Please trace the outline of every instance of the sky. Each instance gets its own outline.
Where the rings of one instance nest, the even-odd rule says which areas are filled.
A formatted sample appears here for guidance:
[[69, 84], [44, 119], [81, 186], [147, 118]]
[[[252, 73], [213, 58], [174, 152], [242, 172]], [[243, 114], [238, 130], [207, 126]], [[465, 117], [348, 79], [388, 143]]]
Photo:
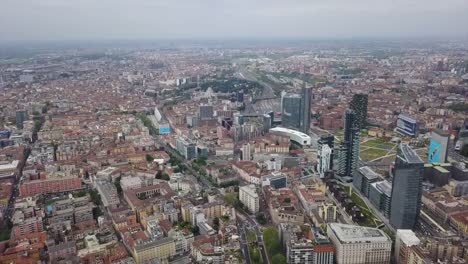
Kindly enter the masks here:
[[468, 0], [0, 0], [0, 41], [37, 40], [95, 40], [126, 39], [130, 40], [145, 39], [205, 39], [260, 38], [305, 38], [309, 39], [344, 38], [418, 38], [422, 37], [449, 38], [468, 38]]

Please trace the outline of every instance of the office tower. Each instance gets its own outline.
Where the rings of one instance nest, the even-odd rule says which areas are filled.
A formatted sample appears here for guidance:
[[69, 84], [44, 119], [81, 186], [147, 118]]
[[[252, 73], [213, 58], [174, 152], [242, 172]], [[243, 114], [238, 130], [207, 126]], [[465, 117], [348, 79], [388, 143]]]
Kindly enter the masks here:
[[428, 162], [431, 163], [445, 163], [447, 159], [449, 139], [450, 135], [447, 133], [443, 131], [438, 129], [434, 129], [431, 133], [431, 136], [428, 157]]
[[413, 137], [417, 136], [418, 132], [418, 125], [416, 120], [408, 116], [401, 114], [398, 117], [396, 126], [395, 131], [400, 134], [404, 136], [408, 136]]
[[211, 105], [200, 105], [199, 108], [199, 114], [200, 120], [210, 120], [213, 118], [214, 114], [213, 106]]
[[284, 127], [299, 130], [301, 130], [301, 126], [302, 120], [301, 118], [302, 114], [301, 107], [301, 103], [302, 99], [300, 95], [296, 94], [285, 94], [282, 99], [282, 124]]
[[302, 112], [302, 122], [301, 131], [306, 134], [308, 134], [310, 128], [310, 124], [311, 118], [310, 119], [311, 99], [311, 89], [310, 87], [306, 87], [304, 83], [304, 85], [302, 93], [302, 106], [301, 104]]
[[176, 140], [176, 149], [185, 159], [190, 160], [197, 158], [197, 151], [196, 144], [190, 142], [181, 137], [178, 137]]
[[368, 100], [368, 96], [367, 94], [357, 93], [359, 94], [354, 94], [351, 102], [350, 103], [350, 109], [352, 109], [356, 114], [356, 122], [359, 128], [363, 128], [366, 124], [367, 116]]
[[263, 117], [263, 132], [266, 133], [267, 133], [270, 128], [271, 128], [273, 123], [273, 119], [271, 115], [267, 114], [264, 114]]
[[392, 185], [391, 207], [390, 216], [390, 223], [397, 229], [413, 229], [417, 221], [419, 215], [421, 204], [422, 187], [424, 163], [414, 150], [410, 148], [407, 144], [400, 144], [400, 145], [397, 151], [394, 174]]
[[28, 116], [27, 115], [27, 111], [23, 110], [20, 110], [16, 112], [16, 127], [19, 129], [23, 129], [23, 122], [27, 120]]
[[344, 140], [342, 144], [341, 151], [346, 152], [339, 157], [344, 160], [339, 161], [340, 166], [345, 166], [338, 169], [338, 175], [343, 177], [347, 176], [351, 176], [356, 170], [358, 166], [359, 158], [360, 136], [360, 130], [358, 126], [356, 117], [355, 112], [349, 109], [345, 111], [344, 130]]
[[284, 127], [294, 129], [302, 132], [308, 134], [310, 127], [311, 92], [311, 87], [304, 87], [302, 90], [302, 94], [290, 94], [282, 93], [282, 124]]
[[242, 160], [244, 161], [248, 161], [252, 160], [251, 147], [250, 143], [249, 143], [242, 145]]
[[326, 172], [331, 171], [333, 167], [333, 156], [334, 140], [334, 136], [332, 135], [324, 135], [318, 140], [318, 144], [317, 157], [318, 162], [317, 169], [321, 178], [325, 177]]
[[244, 92], [242, 89], [240, 92], [239, 90], [236, 94], [236, 98], [237, 102], [243, 103], [244, 101]]
[[351, 225], [335, 223], [330, 223], [327, 227], [327, 234], [335, 247], [335, 259], [337, 264], [381, 264], [390, 263], [392, 246], [392, 241], [382, 230], [375, 228]]
[[401, 264], [407, 264], [411, 263], [410, 258], [411, 248], [420, 244], [420, 240], [419, 239], [412, 230], [400, 229], [398, 229], [396, 234], [395, 245], [395, 259], [396, 263]]

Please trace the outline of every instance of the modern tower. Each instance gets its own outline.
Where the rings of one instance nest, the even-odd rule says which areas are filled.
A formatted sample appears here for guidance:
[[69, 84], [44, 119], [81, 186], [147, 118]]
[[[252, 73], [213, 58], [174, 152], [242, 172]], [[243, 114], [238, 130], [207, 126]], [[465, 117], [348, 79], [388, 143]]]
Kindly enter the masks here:
[[304, 86], [302, 90], [302, 94], [282, 94], [282, 125], [285, 127], [297, 130], [302, 132], [308, 134], [310, 127], [310, 122], [311, 120], [310, 116], [311, 102], [311, 88]]
[[359, 94], [354, 94], [351, 102], [350, 103], [350, 109], [352, 109], [356, 114], [356, 122], [360, 128], [362, 128], [366, 125], [368, 106], [368, 96], [367, 94], [357, 93]]
[[308, 134], [310, 128], [310, 124], [311, 118], [310, 119], [311, 99], [311, 89], [310, 87], [306, 87], [305, 82], [304, 85], [302, 93], [302, 102], [301, 106], [302, 110], [302, 122], [301, 131], [306, 134]]
[[285, 94], [282, 99], [282, 126], [293, 129], [300, 130], [302, 121], [301, 116], [302, 116], [301, 105], [302, 97], [298, 94]]
[[394, 174], [392, 185], [391, 207], [390, 216], [390, 224], [396, 228], [394, 229], [413, 229], [417, 221], [420, 212], [422, 191], [422, 187], [424, 163], [414, 150], [406, 144], [400, 144], [400, 145], [397, 151]]
[[346, 176], [351, 176], [356, 170], [358, 166], [359, 159], [360, 137], [360, 130], [357, 121], [355, 112], [349, 109], [345, 111], [344, 130], [344, 140], [341, 147], [342, 151], [345, 153], [341, 155], [341, 159], [345, 159], [339, 161], [340, 166], [341, 166], [338, 170], [338, 175], [343, 177]]
[[318, 141], [317, 159], [318, 161], [317, 169], [321, 178], [324, 178], [326, 173], [331, 170], [332, 170], [333, 166], [333, 156], [334, 140], [334, 136], [332, 135], [323, 135]]

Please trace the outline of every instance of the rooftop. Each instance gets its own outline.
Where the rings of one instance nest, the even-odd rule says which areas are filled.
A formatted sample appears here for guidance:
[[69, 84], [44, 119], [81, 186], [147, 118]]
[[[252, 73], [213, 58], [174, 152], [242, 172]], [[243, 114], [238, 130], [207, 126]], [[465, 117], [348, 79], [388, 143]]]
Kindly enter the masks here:
[[409, 163], [424, 163], [415, 151], [407, 144], [400, 144], [400, 149], [404, 159]]
[[360, 226], [351, 225], [335, 223], [331, 223], [327, 226], [329, 226], [329, 230], [331, 230], [342, 243], [358, 243], [381, 242], [387, 242], [391, 243], [391, 239], [380, 229]]

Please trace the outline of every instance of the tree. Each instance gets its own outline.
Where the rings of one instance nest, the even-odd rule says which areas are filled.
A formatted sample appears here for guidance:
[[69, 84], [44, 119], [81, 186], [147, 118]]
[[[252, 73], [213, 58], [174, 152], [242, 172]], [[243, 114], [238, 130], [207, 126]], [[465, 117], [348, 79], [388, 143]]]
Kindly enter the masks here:
[[119, 195], [121, 195], [123, 191], [121, 185], [121, 176], [117, 177], [115, 182], [114, 183], [115, 186]]
[[259, 224], [264, 225], [267, 223], [267, 220], [264, 214], [264, 213], [261, 212], [257, 214], [256, 218]]
[[97, 193], [99, 192], [93, 189], [90, 189], [89, 192], [91, 200], [95, 205], [99, 206], [101, 203], [101, 198], [99, 193]]
[[468, 144], [465, 144], [462, 148], [460, 152], [460, 154], [466, 157], [468, 157]]
[[286, 258], [285, 256], [279, 253], [273, 256], [271, 260], [272, 260], [271, 263], [274, 264], [285, 264], [287, 263]]
[[219, 227], [220, 221], [218, 217], [215, 217], [213, 220], [213, 228], [214, 230], [219, 231]]
[[146, 161], [148, 162], [152, 162], [154, 160], [152, 156], [150, 154], [146, 154]]
[[162, 180], [169, 181], [170, 180], [170, 176], [166, 173], [163, 173], [161, 177]]
[[254, 246], [250, 248], [250, 256], [253, 263], [261, 263], [261, 257], [258, 247]]
[[193, 236], [198, 236], [200, 234], [199, 231], [199, 227], [198, 226], [194, 226], [193, 228], [192, 226], [192, 233], [195, 235]]
[[264, 229], [263, 235], [265, 244], [265, 246], [269, 255], [272, 256], [275, 252], [280, 252], [281, 248], [280, 241], [279, 243], [278, 233], [276, 229], [271, 227]]

